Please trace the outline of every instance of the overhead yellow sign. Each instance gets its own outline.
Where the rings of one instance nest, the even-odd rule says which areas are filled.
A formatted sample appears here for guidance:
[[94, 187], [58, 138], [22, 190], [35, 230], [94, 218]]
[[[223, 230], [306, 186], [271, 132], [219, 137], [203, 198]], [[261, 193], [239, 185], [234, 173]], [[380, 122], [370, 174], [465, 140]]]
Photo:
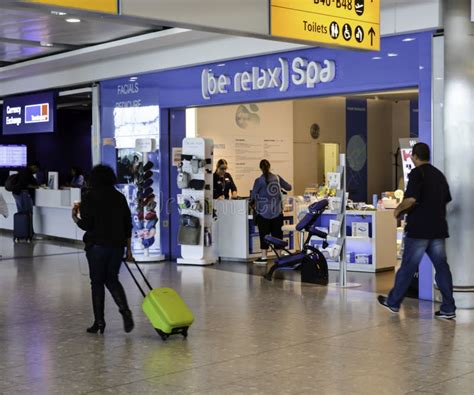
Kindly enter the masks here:
[[96, 12], [117, 14], [119, 13], [118, 0], [24, 0], [24, 2], [31, 3], [35, 3], [60, 7], [67, 8]]
[[271, 0], [271, 35], [275, 36], [312, 42], [368, 50], [380, 50], [380, 0]]

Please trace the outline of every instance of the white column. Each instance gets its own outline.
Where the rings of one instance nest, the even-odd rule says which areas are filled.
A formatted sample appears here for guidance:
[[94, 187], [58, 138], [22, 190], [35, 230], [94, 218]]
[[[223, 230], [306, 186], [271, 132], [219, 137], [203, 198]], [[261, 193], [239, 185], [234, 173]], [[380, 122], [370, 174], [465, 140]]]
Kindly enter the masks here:
[[[474, 79], [474, 46], [473, 25], [470, 20], [471, 12], [471, 0], [444, 0], [445, 54], [445, 95], [444, 116], [445, 172], [450, 184], [453, 201], [448, 207], [448, 216], [451, 238], [447, 241], [448, 253], [448, 260], [451, 266], [455, 288], [459, 291], [474, 290], [474, 172], [474, 99], [473, 95]], [[474, 292], [456, 292], [455, 296], [458, 307], [474, 308]]]

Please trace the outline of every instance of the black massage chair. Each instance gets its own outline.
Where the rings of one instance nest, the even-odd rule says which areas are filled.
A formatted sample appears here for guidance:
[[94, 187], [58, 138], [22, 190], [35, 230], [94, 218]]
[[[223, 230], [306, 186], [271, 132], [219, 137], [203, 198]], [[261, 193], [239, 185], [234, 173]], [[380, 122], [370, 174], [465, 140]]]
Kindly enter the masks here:
[[[289, 268], [301, 270], [301, 281], [303, 282], [324, 285], [328, 285], [328, 267], [326, 259], [320, 250], [315, 247], [310, 245], [310, 241], [313, 236], [323, 239], [322, 247], [327, 249], [327, 233], [318, 230], [316, 222], [328, 206], [328, 200], [324, 199], [309, 206], [308, 212], [305, 216], [296, 226], [296, 230], [302, 232], [308, 233], [304, 242], [302, 251], [297, 253], [292, 253], [287, 249], [288, 243], [285, 241], [268, 235], [265, 238], [277, 257], [274, 264], [264, 276], [265, 279], [272, 281], [274, 272], [281, 269], [289, 269]], [[280, 251], [285, 251], [288, 255], [282, 255]]]

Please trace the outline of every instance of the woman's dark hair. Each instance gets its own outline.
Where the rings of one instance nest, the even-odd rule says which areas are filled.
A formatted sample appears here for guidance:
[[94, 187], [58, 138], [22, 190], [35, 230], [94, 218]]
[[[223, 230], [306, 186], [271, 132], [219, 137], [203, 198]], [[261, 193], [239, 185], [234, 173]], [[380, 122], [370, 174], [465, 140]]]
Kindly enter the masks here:
[[259, 166], [265, 178], [265, 180], [267, 184], [269, 183], [269, 179], [270, 171], [271, 166], [269, 161], [265, 159], [261, 160], [261, 161]]
[[223, 165], [228, 166], [228, 164], [226, 160], [224, 159], [219, 159], [216, 166], [216, 171]]
[[115, 174], [112, 168], [108, 166], [104, 165], [97, 165], [92, 169], [89, 180], [89, 184], [92, 189], [102, 188], [107, 187], [113, 187], [117, 183], [117, 179]]

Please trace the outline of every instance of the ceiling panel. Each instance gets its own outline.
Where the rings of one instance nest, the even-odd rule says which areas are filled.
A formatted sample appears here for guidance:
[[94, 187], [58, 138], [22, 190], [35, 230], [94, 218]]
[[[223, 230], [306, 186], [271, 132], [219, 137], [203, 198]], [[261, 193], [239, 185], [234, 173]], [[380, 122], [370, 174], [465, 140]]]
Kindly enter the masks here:
[[[97, 14], [63, 15], [55, 15], [48, 9], [31, 6], [23, 7], [6, 2], [0, 4], [0, 61], [17, 62], [64, 51], [116, 40], [127, 37], [139, 35], [154, 31], [162, 30], [162, 26], [155, 26], [135, 21], [126, 20], [120, 17], [101, 16]], [[65, 20], [72, 17], [80, 18], [81, 23], [69, 23]], [[53, 47], [44, 47], [45, 43], [53, 44]]]
[[58, 51], [51, 48], [36, 46], [30, 46], [22, 44], [2, 43], [0, 40], [0, 62], [16, 62], [28, 59], [33, 57], [44, 56], [52, 54]]
[[15, 39], [52, 42], [79, 46], [95, 44], [112, 40], [122, 37], [139, 34], [152, 30], [150, 27], [129, 25], [118, 19], [114, 19], [102, 17], [87, 18], [81, 17], [81, 23], [70, 23], [66, 22], [67, 16], [59, 16], [44, 12], [36, 12], [25, 9], [10, 9], [0, 8], [0, 36]]

